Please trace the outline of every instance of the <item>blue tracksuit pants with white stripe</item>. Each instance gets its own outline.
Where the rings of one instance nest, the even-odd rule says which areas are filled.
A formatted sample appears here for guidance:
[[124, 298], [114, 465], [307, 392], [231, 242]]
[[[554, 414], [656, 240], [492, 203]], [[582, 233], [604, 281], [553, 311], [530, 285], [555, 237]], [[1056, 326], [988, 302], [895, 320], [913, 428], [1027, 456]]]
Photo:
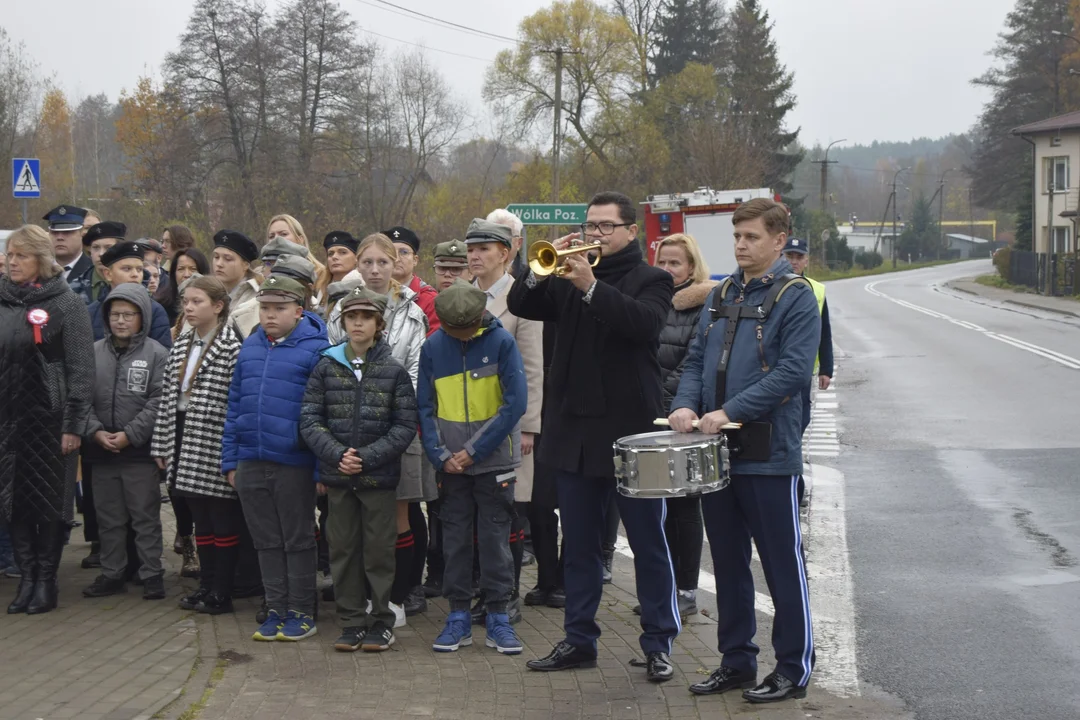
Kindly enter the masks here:
[[753, 641], [756, 631], [755, 592], [751, 568], [751, 537], [756, 545], [775, 610], [772, 641], [777, 661], [777, 671], [799, 686], [807, 685], [815, 660], [810, 607], [798, 512], [797, 476], [734, 475], [728, 488], [702, 496], [703, 517], [712, 553], [717, 590], [718, 649], [723, 655], [722, 665], [741, 671], [756, 672], [758, 648]]
[[[567, 642], [591, 654], [596, 655], [600, 628], [595, 619], [602, 598], [603, 586], [602, 546], [608, 508], [616, 486], [614, 478], [598, 478], [560, 471], [557, 475], [557, 491], [564, 542], [563, 556], [566, 599], [564, 626]], [[673, 641], [682, 628], [678, 612], [674, 569], [665, 534], [666, 504], [663, 499], [638, 499], [616, 495], [618, 507], [634, 557], [638, 601], [642, 606], [640, 646], [643, 652], [671, 652]]]

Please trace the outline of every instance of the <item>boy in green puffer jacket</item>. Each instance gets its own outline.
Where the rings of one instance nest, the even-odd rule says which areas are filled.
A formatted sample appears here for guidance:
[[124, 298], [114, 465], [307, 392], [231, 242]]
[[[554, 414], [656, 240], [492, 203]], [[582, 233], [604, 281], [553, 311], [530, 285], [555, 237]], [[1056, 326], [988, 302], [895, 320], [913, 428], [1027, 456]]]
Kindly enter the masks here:
[[401, 456], [417, 434], [416, 396], [406, 369], [394, 359], [383, 337], [387, 297], [358, 287], [341, 302], [341, 321], [348, 340], [325, 351], [308, 380], [299, 427], [304, 441], [320, 461], [319, 491], [328, 494], [330, 510], [326, 527], [338, 615], [345, 630], [334, 646], [341, 651], [384, 651], [394, 643], [394, 614], [390, 606], [390, 594], [395, 572], [396, 514], [396, 488], [400, 478]]

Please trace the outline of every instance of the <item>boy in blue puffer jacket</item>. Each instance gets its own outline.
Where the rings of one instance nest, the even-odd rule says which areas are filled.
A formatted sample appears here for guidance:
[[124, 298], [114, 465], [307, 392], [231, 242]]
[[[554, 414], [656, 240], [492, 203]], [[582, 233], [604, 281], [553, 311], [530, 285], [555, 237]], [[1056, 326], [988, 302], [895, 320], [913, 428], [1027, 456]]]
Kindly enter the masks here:
[[329, 344], [324, 323], [303, 309], [307, 291], [301, 283], [285, 275], [271, 275], [258, 292], [260, 326], [244, 341], [229, 390], [229, 403], [223, 438], [222, 471], [238, 493], [259, 560], [268, 611], [267, 618], [252, 637], [256, 640], [301, 640], [317, 633], [313, 617], [315, 609], [317, 553], [313, 522], [315, 509], [314, 456], [301, 442], [299, 431], [301, 408], [308, 377]]

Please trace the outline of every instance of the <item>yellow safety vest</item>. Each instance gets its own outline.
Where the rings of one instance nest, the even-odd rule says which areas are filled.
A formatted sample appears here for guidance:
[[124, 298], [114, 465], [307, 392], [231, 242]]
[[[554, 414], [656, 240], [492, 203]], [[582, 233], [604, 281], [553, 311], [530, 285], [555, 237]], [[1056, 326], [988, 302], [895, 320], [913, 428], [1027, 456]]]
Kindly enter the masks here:
[[[823, 283], [814, 280], [808, 277], [805, 277], [810, 283], [816, 299], [820, 318], [822, 314], [825, 301], [826, 289]], [[820, 365], [820, 353], [815, 359], [813, 375], [817, 376]]]

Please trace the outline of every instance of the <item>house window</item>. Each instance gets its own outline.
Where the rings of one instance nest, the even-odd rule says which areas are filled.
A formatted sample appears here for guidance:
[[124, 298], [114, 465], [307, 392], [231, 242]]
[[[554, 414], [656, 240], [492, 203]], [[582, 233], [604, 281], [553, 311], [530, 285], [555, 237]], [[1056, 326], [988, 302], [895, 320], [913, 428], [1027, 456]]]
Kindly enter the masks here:
[[1052, 185], [1055, 193], [1062, 193], [1067, 192], [1070, 186], [1069, 157], [1067, 156], [1044, 158], [1044, 173], [1046, 188], [1048, 188]]
[[1066, 253], [1070, 252], [1069, 242], [1070, 238], [1070, 227], [1055, 226], [1053, 229], [1053, 243], [1052, 252], [1057, 253]]

